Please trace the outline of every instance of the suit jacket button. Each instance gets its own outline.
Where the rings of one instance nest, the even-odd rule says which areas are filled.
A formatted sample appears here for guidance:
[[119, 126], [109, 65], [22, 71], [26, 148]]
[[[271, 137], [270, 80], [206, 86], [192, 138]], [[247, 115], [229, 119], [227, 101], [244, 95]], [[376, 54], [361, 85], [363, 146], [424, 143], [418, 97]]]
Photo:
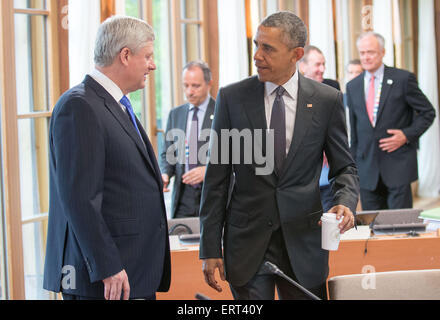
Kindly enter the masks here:
[[268, 224], [269, 227], [272, 227], [273, 226], [273, 222], [271, 221], [269, 221]]

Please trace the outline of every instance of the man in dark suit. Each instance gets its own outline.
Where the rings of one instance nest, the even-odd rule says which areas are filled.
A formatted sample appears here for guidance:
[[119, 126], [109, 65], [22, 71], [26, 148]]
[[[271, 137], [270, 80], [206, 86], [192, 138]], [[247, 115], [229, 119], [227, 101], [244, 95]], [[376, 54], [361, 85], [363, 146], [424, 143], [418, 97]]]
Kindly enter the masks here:
[[328, 85], [340, 91], [340, 86], [338, 81], [331, 79], [324, 78], [324, 74], [326, 69], [326, 61], [324, 56], [321, 50], [317, 46], [309, 45], [304, 48], [304, 56], [301, 60], [299, 65], [301, 73], [306, 77], [314, 80]]
[[370, 32], [360, 36], [357, 42], [361, 63], [365, 71], [360, 75], [347, 84], [347, 103], [350, 110], [351, 140], [351, 151], [359, 168], [362, 208], [366, 210], [412, 208], [412, 200], [411, 183], [418, 179], [417, 157], [418, 139], [429, 128], [435, 116], [434, 108], [419, 88], [415, 75], [407, 71], [385, 66], [382, 61], [385, 53], [383, 36]]
[[[164, 143], [160, 157], [160, 164], [164, 186], [164, 192], [169, 192], [168, 186], [171, 177], [175, 177], [174, 185], [172, 195], [171, 218], [182, 218], [199, 216], [201, 189], [205, 174], [206, 166], [206, 156], [202, 157], [205, 161], [200, 161], [198, 155], [202, 144], [206, 144], [209, 140], [209, 135], [206, 141], [202, 141], [199, 137], [203, 130], [211, 129], [213, 118], [215, 102], [209, 94], [212, 84], [212, 74], [207, 64], [200, 61], [189, 62], [184, 68], [183, 75], [183, 84], [185, 93], [188, 103], [180, 106], [171, 110], [167, 124]], [[185, 157], [185, 163], [170, 163], [167, 159], [167, 152], [175, 153], [172, 147], [176, 142], [177, 136], [171, 136], [172, 140], [166, 138], [172, 130], [178, 129], [184, 134], [186, 143], [184, 148], [188, 151]], [[195, 141], [195, 147], [191, 149], [191, 143], [193, 136]]]
[[95, 60], [96, 68], [82, 83], [63, 94], [53, 110], [50, 126], [50, 198], [49, 221], [44, 279], [44, 289], [63, 293], [64, 299], [74, 300], [93, 299], [155, 299], [156, 291], [167, 291], [170, 284], [170, 257], [166, 215], [160, 173], [151, 144], [126, 95], [144, 87], [147, 75], [156, 68], [153, 59], [154, 31], [148, 24], [141, 20], [125, 17], [113, 17], [105, 21], [99, 28], [95, 50]]
[[[315, 46], [309, 45], [304, 48], [304, 55], [300, 62], [300, 71], [305, 77], [330, 86], [338, 90], [341, 90], [338, 81], [324, 78], [326, 60], [321, 50]], [[319, 183], [320, 187], [321, 199], [324, 211], [326, 212], [333, 207], [334, 197], [333, 193], [331, 189], [331, 184], [328, 178], [328, 175], [330, 170], [325, 154], [324, 156], [324, 161]]]
[[[320, 297], [326, 298], [325, 282], [328, 274], [328, 252], [321, 248], [321, 232], [319, 221], [323, 212], [320, 199], [319, 180], [323, 159], [323, 151], [327, 153], [330, 166], [330, 177], [335, 179], [335, 206], [330, 211], [343, 219], [339, 226], [342, 233], [354, 226], [354, 213], [358, 198], [358, 179], [354, 162], [349, 152], [345, 127], [341, 93], [333, 88], [305, 78], [296, 71], [296, 63], [303, 56], [307, 35], [307, 31], [303, 21], [291, 12], [278, 12], [266, 18], [259, 27], [254, 40], [256, 48], [254, 59], [258, 75], [220, 89], [217, 99], [211, 139], [222, 132], [241, 132], [246, 139], [248, 134], [254, 143], [242, 143], [238, 146], [227, 148], [230, 141], [221, 139], [218, 144], [211, 143], [210, 154], [203, 190], [200, 216], [201, 224], [200, 257], [203, 261], [205, 280], [213, 289], [222, 290], [215, 278], [215, 270], [219, 269], [221, 280], [228, 280], [235, 299], [273, 299], [276, 285], [281, 299], [305, 298], [303, 294], [281, 278], [270, 273], [265, 267], [264, 261], [275, 263], [288, 275]], [[270, 173], [261, 170], [261, 154], [266, 155], [266, 164], [271, 163]], [[230, 202], [228, 202], [231, 173], [236, 177]], [[274, 135], [264, 135], [269, 127]], [[248, 155], [254, 145], [253, 155]], [[242, 161], [248, 157], [253, 161]]]

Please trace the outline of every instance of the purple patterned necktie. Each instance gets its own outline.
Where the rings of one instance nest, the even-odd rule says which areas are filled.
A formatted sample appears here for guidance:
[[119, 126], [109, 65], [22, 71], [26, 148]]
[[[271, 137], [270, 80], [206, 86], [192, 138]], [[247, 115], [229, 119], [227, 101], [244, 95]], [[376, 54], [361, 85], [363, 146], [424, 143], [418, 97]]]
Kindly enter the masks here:
[[281, 85], [276, 90], [276, 97], [273, 105], [271, 118], [270, 125], [270, 129], [274, 129], [274, 161], [276, 173], [280, 175], [283, 165], [284, 161], [286, 157], [286, 131], [285, 110], [285, 106], [283, 96], [286, 91]]
[[199, 137], [198, 130], [199, 132], [198, 119], [197, 114], [199, 110], [198, 107], [194, 107], [193, 110], [193, 115], [190, 127], [190, 132], [188, 144], [189, 148], [188, 163], [188, 167], [190, 171], [198, 166], [198, 135]]

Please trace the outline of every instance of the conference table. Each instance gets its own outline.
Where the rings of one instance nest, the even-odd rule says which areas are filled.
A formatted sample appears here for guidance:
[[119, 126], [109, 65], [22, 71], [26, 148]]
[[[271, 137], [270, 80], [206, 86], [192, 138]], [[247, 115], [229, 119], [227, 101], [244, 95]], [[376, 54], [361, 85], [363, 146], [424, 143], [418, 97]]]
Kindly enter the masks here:
[[[440, 229], [436, 232], [427, 232], [412, 237], [405, 234], [357, 236], [343, 238], [337, 251], [331, 251], [329, 255], [329, 278], [340, 275], [403, 270], [440, 269]], [[197, 292], [214, 300], [228, 300], [232, 299], [228, 284], [222, 281], [217, 273], [216, 278], [223, 290], [220, 294], [205, 283], [202, 271], [202, 263], [199, 259], [198, 244], [182, 244], [176, 236], [170, 236], [172, 272], [171, 286], [169, 292], [156, 294], [158, 300], [194, 300]]]

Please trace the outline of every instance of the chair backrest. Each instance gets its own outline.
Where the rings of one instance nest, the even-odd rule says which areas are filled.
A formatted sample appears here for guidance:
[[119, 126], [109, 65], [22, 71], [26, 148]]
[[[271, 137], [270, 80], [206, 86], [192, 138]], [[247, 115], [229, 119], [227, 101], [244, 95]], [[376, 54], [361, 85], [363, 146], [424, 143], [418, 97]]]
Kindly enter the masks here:
[[168, 224], [169, 234], [172, 235], [194, 234], [199, 234], [200, 232], [200, 226], [199, 217], [196, 217], [192, 218], [184, 218], [172, 219], [168, 220]]
[[440, 269], [424, 270], [398, 271], [371, 273], [339, 276], [333, 277], [328, 280], [329, 299], [334, 300], [440, 300]]

